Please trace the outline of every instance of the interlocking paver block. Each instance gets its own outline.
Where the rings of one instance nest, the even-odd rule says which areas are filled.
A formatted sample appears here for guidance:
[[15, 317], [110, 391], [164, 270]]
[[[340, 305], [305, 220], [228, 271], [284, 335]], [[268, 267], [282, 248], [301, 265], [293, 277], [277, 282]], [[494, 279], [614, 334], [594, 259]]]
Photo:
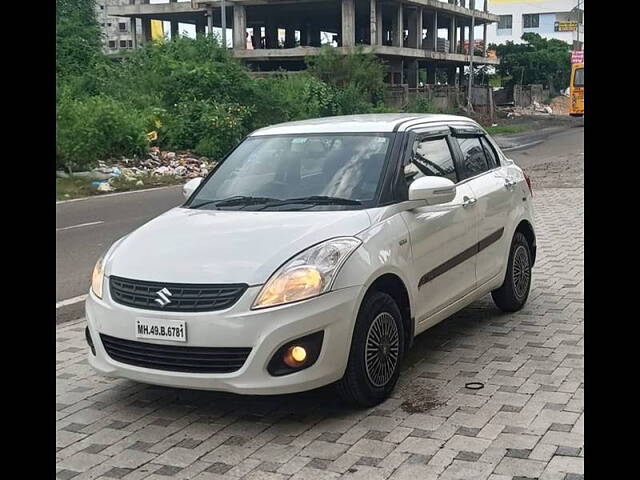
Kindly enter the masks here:
[[[321, 480], [325, 479], [496, 480], [535, 478], [542, 480], [578, 480], [584, 476], [584, 344], [583, 189], [544, 189], [535, 191], [538, 249], [529, 301], [519, 313], [499, 314], [488, 295], [416, 338], [393, 396], [375, 408], [359, 410], [340, 405], [329, 389], [298, 395], [274, 397], [251, 397], [159, 387], [97, 376], [87, 364], [83, 322], [58, 326], [56, 378], [56, 477], [61, 479], [122, 478], [126, 480], [174, 478], [185, 480]], [[485, 388], [473, 392], [463, 386], [468, 381], [481, 381]]]

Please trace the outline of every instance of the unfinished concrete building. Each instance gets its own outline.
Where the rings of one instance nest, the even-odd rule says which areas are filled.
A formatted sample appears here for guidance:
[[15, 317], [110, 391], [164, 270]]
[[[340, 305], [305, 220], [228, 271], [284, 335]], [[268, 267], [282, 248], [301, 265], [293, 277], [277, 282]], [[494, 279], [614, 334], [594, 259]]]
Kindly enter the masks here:
[[[329, 44], [346, 54], [361, 44], [366, 52], [374, 53], [386, 62], [389, 67], [388, 83], [415, 86], [423, 79], [428, 84], [436, 84], [436, 71], [445, 71], [447, 84], [453, 84], [470, 60], [468, 45], [474, 45], [474, 65], [499, 64], [498, 59], [487, 56], [486, 34], [487, 24], [499, 21], [497, 16], [486, 11], [486, 1], [478, 0], [478, 4], [484, 4], [482, 10], [470, 10], [469, 0], [236, 0], [225, 2], [226, 27], [232, 30], [232, 53], [255, 71], [300, 70], [305, 68], [304, 57], [317, 54], [323, 44]], [[197, 33], [213, 32], [214, 27], [220, 28], [222, 23], [221, 0], [197, 0], [150, 4], [148, 0], [131, 0], [131, 4], [112, 8], [109, 14], [129, 18], [133, 29], [137, 19], [141, 19], [143, 41], [151, 41], [150, 20], [155, 19], [171, 22], [171, 35], [178, 35], [178, 22], [195, 24]], [[483, 41], [471, 41], [471, 19], [483, 30]]]
[[[96, 0], [95, 6], [97, 20], [101, 28], [103, 35], [102, 40], [105, 53], [113, 53], [121, 50], [133, 48], [140, 40], [138, 32], [138, 38], [134, 38], [133, 33], [136, 29], [131, 29], [131, 21], [121, 17], [115, 17], [110, 13], [111, 8], [117, 7], [130, 4], [130, 0]], [[136, 30], [140, 33], [140, 28]]]

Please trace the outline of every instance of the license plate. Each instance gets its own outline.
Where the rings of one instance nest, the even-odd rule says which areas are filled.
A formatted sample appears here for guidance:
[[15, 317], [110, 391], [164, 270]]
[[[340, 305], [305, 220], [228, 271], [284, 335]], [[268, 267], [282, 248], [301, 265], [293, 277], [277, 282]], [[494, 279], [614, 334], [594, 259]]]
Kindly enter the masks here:
[[150, 319], [138, 318], [136, 321], [136, 338], [142, 338], [173, 341], [182, 342], [186, 342], [186, 322], [180, 320]]

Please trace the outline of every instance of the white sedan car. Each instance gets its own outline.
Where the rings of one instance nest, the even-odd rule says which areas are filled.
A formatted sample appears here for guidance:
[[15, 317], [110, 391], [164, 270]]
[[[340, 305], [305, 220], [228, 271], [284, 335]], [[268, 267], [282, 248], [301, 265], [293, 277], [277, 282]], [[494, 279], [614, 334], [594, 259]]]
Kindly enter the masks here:
[[274, 394], [296, 392], [332, 384], [346, 401], [365, 406], [377, 405], [391, 393], [398, 379], [401, 363], [416, 336], [489, 292], [500, 309], [515, 312], [527, 301], [536, 253], [531, 184], [521, 169], [506, 157], [478, 123], [463, 117], [443, 115], [386, 114], [326, 118], [276, 125], [256, 131], [239, 144], [205, 179], [194, 179], [185, 186], [186, 203], [163, 214], [116, 242], [96, 264], [86, 308], [89, 363], [102, 374], [160, 385], [251, 394]]

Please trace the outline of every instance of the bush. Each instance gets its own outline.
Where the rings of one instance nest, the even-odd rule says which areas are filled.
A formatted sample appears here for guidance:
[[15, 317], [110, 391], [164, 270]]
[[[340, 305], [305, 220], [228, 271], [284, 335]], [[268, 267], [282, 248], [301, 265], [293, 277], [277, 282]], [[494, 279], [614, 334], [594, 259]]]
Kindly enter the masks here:
[[340, 54], [332, 47], [324, 46], [318, 55], [307, 58], [308, 72], [328, 85], [342, 90], [349, 87], [361, 97], [363, 101], [373, 105], [377, 105], [383, 102], [384, 94], [384, 79], [386, 68], [374, 55], [363, 53], [362, 46], [358, 48], [355, 53], [347, 55]]
[[[248, 132], [274, 123], [326, 116], [390, 111], [383, 103], [385, 66], [375, 57], [361, 52], [343, 56], [327, 46], [319, 55], [308, 59], [308, 72], [271, 78], [254, 79], [243, 65], [232, 57], [226, 48], [221, 48], [216, 38], [200, 36], [195, 39], [182, 37], [169, 41], [148, 44], [139, 49], [123, 53], [124, 58], [116, 61], [108, 58], [94, 48], [99, 42], [95, 22], [91, 23], [87, 14], [91, 0], [56, 0], [68, 10], [74, 5], [84, 5], [83, 15], [68, 15], [73, 21], [68, 25], [58, 16], [59, 37], [58, 70], [56, 89], [57, 119], [57, 164], [68, 169], [90, 168], [98, 159], [144, 153], [147, 146], [145, 134], [153, 129], [158, 132], [157, 146], [176, 150], [193, 149], [199, 154], [218, 159], [237, 144]], [[76, 27], [83, 33], [84, 43], [92, 47], [81, 56], [74, 56], [80, 40], [71, 38]]]
[[426, 96], [422, 95], [417, 95], [414, 100], [405, 107], [404, 111], [410, 113], [424, 113], [443, 114], [447, 114], [456, 115], [460, 113], [458, 108], [454, 107], [442, 108], [438, 107], [431, 102]]
[[193, 100], [179, 103], [162, 124], [167, 133], [160, 138], [161, 145], [167, 148], [180, 150], [185, 149], [195, 149], [196, 153], [218, 159], [237, 144], [248, 132], [246, 122], [253, 110], [243, 105], [218, 103], [212, 100]]
[[98, 160], [116, 156], [142, 154], [147, 146], [145, 134], [149, 116], [143, 112], [133, 109], [130, 105], [108, 97], [102, 96], [75, 99], [63, 94], [57, 105], [56, 158], [57, 167], [63, 167], [70, 171], [91, 168]]

